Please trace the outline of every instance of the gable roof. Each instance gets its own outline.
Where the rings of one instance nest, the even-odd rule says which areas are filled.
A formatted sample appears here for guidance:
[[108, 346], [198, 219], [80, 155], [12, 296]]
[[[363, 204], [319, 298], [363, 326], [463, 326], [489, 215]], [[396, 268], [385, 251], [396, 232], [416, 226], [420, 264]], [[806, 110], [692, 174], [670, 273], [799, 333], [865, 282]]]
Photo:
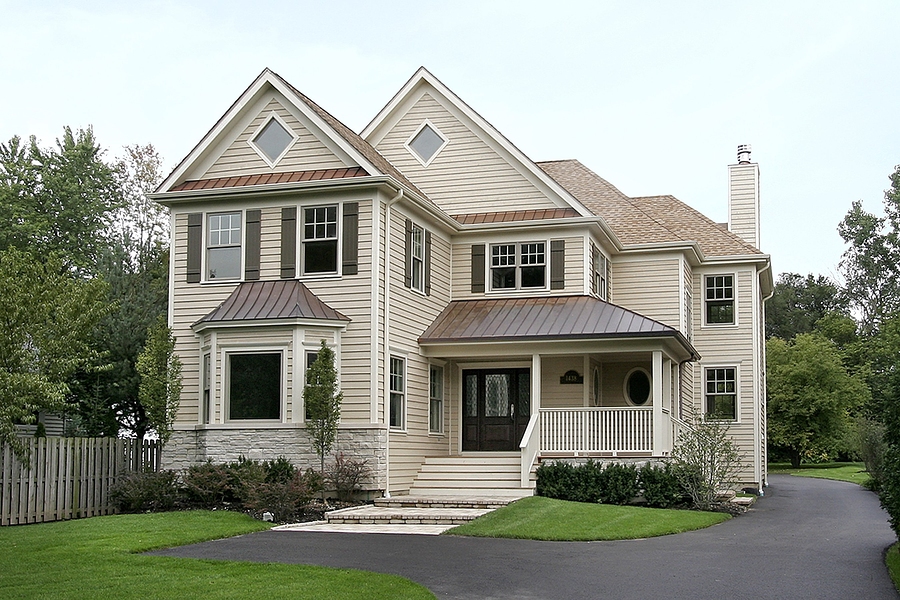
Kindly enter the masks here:
[[468, 128], [494, 148], [495, 152], [545, 194], [548, 199], [560, 208], [569, 208], [576, 211], [580, 216], [589, 216], [590, 212], [572, 195], [544, 172], [529, 158], [493, 126], [425, 68], [421, 66], [417, 71], [364, 129], [361, 135], [376, 146], [391, 129], [394, 123], [406, 110], [405, 103], [427, 91], [442, 104], [453, 109], [463, 120]]
[[706, 256], [734, 256], [759, 255], [763, 253], [699, 212], [672, 196], [628, 197], [614, 186], [576, 160], [538, 162], [537, 165], [562, 185], [596, 215], [602, 217], [625, 246], [652, 243], [681, 242], [696, 242]]
[[231, 106], [187, 156], [181, 161], [157, 189], [156, 194], [173, 191], [187, 183], [186, 175], [194, 164], [201, 160], [228, 130], [231, 123], [247, 110], [254, 100], [269, 89], [275, 89], [286, 98], [326, 135], [368, 175], [383, 175], [391, 177], [426, 202], [433, 205], [426, 195], [361, 137], [287, 82], [279, 75], [266, 68]]
[[230, 295], [217, 307], [192, 325], [195, 329], [206, 324], [247, 321], [274, 320], [316, 320], [350, 322], [349, 318], [324, 303], [301, 282], [296, 280], [277, 280], [246, 282], [240, 283]]
[[418, 340], [421, 345], [448, 343], [559, 340], [587, 340], [659, 337], [672, 337], [691, 357], [698, 357], [697, 353], [680, 332], [660, 322], [590, 296], [565, 296], [509, 299], [463, 300], [451, 302], [432, 323]]

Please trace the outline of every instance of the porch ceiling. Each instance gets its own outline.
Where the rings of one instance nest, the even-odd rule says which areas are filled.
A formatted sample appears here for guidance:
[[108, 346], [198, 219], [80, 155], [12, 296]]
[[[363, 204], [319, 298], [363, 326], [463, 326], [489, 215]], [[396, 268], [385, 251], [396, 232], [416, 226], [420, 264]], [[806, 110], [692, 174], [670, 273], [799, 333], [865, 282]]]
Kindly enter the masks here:
[[679, 331], [660, 322], [590, 296], [566, 296], [509, 299], [462, 300], [451, 302], [434, 321], [418, 340], [421, 346], [501, 342], [509, 343], [529, 341], [536, 342], [631, 340], [668, 338], [693, 360], [699, 358], [698, 353]]

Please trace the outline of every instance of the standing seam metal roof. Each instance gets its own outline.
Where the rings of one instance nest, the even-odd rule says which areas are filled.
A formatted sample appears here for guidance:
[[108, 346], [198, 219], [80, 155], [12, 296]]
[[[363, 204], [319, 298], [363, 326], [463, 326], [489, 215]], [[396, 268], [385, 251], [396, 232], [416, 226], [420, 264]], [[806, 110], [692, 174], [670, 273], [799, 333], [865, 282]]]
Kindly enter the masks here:
[[241, 282], [222, 304], [194, 324], [221, 322], [279, 319], [311, 319], [337, 321], [351, 321], [348, 317], [330, 307], [309, 290], [302, 282], [294, 280]]

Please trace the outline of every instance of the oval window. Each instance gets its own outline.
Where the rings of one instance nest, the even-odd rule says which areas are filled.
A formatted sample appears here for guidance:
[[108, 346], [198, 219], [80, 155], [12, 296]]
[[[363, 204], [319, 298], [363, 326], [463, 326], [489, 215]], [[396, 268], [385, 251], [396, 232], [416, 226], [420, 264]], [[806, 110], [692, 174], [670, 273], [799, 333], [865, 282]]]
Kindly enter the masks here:
[[629, 402], [637, 406], [643, 406], [650, 399], [651, 385], [650, 378], [647, 372], [642, 369], [635, 369], [630, 373], [626, 379], [626, 395]]

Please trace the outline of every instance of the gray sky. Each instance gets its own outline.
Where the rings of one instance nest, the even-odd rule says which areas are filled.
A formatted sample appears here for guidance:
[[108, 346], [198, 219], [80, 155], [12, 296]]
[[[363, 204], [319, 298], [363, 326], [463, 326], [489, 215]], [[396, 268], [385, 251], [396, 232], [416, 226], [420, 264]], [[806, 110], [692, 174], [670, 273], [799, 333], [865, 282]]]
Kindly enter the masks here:
[[854, 199], [862, 199], [867, 210], [879, 213], [889, 174], [900, 161], [900, 33], [900, 2], [889, 0], [865, 2], [710, 2], [492, 1], [414, 2], [267, 1], [17, 2], [0, 0], [0, 141], [33, 134], [50, 146], [66, 124], [76, 128], [90, 125], [110, 155], [119, 155], [123, 145], [153, 143], [170, 169], [183, 158], [265, 66], [271, 68], [357, 132], [366, 125], [420, 65], [427, 68], [534, 160], [576, 158], [630, 196], [672, 194], [718, 221], [727, 221], [726, 165], [735, 161], [737, 144], [750, 143], [761, 170], [762, 249], [772, 255], [774, 270], [835, 275], [844, 246], [835, 229]]

